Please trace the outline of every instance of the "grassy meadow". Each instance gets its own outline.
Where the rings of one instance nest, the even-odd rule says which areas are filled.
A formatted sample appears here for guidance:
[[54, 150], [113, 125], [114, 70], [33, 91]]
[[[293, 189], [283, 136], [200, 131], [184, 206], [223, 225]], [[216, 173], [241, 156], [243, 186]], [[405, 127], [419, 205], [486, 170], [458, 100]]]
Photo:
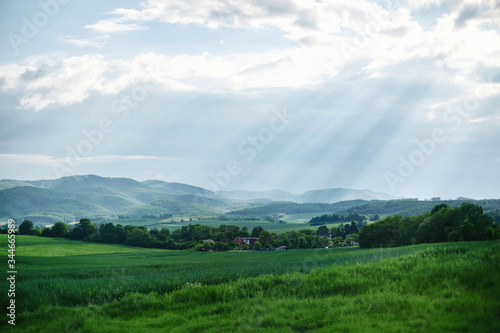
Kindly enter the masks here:
[[[335, 331], [358, 332], [498, 332], [500, 328], [500, 242], [447, 243], [396, 248], [366, 250], [355, 248], [253, 252], [239, 251], [207, 253], [146, 249], [27, 236], [16, 236], [16, 258], [17, 264], [16, 302], [17, 310], [16, 327], [7, 326], [4, 318], [0, 330], [26, 332], [211, 332], [231, 331], [242, 332], [328, 332]], [[6, 235], [1, 235], [0, 252], [6, 259], [7, 253]], [[6, 293], [2, 293], [1, 300], [4, 309], [7, 303]], [[7, 290], [7, 283], [3, 282], [3, 289]]]

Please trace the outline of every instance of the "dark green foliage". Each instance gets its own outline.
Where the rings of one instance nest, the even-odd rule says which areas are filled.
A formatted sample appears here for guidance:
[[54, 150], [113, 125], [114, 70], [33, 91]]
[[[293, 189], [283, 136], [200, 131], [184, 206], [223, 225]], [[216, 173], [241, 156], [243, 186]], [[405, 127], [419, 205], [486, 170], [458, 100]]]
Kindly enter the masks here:
[[385, 201], [366, 203], [347, 209], [347, 213], [368, 214], [390, 214], [394, 215], [398, 214], [404, 216], [410, 216], [422, 214], [427, 211], [431, 211], [436, 205], [442, 207], [445, 205], [454, 208], [459, 207], [464, 203], [470, 203], [481, 206], [486, 211], [500, 209], [500, 199], [477, 200], [467, 199], [456, 199], [458, 200], [438, 201], [439, 202], [431, 201], [405, 200]]
[[32, 233], [33, 226], [33, 222], [28, 220], [26, 220], [22, 222], [18, 229], [20, 234], [23, 235], [31, 235]]
[[448, 208], [449, 206], [445, 204], [439, 204], [441, 205], [437, 205], [430, 211], [431, 215], [433, 215], [441, 209], [444, 208]]
[[41, 233], [41, 237], [52, 237], [52, 233], [50, 228], [44, 228]]
[[258, 239], [258, 241], [266, 246], [266, 248], [271, 248], [273, 243], [274, 243], [274, 238], [273, 234], [266, 230], [264, 230], [259, 234]]
[[228, 251], [230, 250], [230, 246], [226, 243], [220, 242], [216, 242], [214, 246], [214, 247], [216, 251]]
[[260, 226], [256, 227], [254, 227], [251, 234], [251, 237], [259, 237], [260, 234], [264, 229]]
[[381, 221], [362, 227], [359, 233], [359, 243], [361, 247], [386, 247], [401, 246], [419, 243], [434, 243], [452, 241], [476, 241], [494, 239], [499, 239], [498, 227], [492, 223], [484, 213], [480, 206], [468, 203], [463, 203], [460, 207], [452, 208], [446, 205], [441, 204], [432, 209], [430, 213], [409, 217], [403, 217], [400, 215], [389, 216]]
[[315, 225], [327, 223], [344, 222], [351, 222], [355, 221], [359, 222], [365, 220], [365, 217], [355, 213], [349, 213], [349, 214], [341, 216], [340, 216], [336, 214], [330, 214], [324, 215], [317, 217], [312, 218], [309, 222], [311, 225]]
[[51, 236], [54, 237], [66, 237], [68, 234], [69, 228], [67, 224], [63, 222], [56, 222], [52, 228], [51, 229]]
[[318, 234], [325, 233], [329, 233], [329, 231], [328, 227], [323, 225], [324, 226], [321, 226], [318, 228], [316, 233]]

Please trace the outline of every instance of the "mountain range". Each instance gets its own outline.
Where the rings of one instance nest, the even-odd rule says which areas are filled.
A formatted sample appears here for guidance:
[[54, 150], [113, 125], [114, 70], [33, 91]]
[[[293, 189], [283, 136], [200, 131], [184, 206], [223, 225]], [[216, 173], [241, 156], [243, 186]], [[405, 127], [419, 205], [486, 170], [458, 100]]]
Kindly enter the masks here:
[[329, 204], [349, 200], [389, 200], [398, 199], [391, 195], [364, 190], [357, 190], [341, 188], [314, 190], [299, 194], [276, 190], [270, 191], [223, 191], [213, 192], [203, 188], [180, 183], [175, 183], [156, 180], [149, 180], [141, 182], [127, 178], [109, 178], [92, 175], [85, 175], [59, 178], [54, 180], [24, 181], [14, 180], [0, 180], [0, 217], [9, 217], [30, 219], [39, 222], [52, 222], [59, 221], [72, 222], [84, 217], [92, 219], [113, 218], [120, 216], [127, 216], [131, 218], [139, 218], [146, 215], [154, 215], [169, 214], [186, 216], [223, 214], [228, 212], [279, 203], [316, 203]]

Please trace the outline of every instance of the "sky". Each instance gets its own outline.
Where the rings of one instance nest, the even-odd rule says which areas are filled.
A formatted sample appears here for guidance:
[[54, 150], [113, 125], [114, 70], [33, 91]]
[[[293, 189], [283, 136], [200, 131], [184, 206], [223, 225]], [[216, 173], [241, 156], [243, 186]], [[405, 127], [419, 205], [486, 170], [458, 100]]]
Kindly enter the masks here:
[[317, 0], [206, 0], [85, 1], [65, 0], [16, 1], [0, 0], [0, 179], [36, 180], [88, 174], [144, 180], [151, 179], [185, 183], [215, 190], [262, 190], [279, 189], [296, 193], [316, 189], [340, 187], [371, 190], [410, 198], [500, 198], [500, 0], [321, 1]]

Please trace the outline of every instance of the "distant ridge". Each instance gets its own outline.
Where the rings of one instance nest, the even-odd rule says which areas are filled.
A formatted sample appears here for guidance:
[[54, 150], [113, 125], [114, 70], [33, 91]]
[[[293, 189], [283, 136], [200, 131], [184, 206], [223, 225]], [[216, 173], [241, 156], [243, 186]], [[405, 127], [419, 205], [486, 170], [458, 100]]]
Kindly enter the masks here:
[[368, 190], [360, 190], [341, 188], [335, 188], [331, 189], [327, 189], [315, 190], [308, 191], [300, 195], [296, 196], [294, 201], [301, 202], [312, 202], [333, 203], [342, 201], [359, 200], [388, 200], [401, 199], [401, 197], [398, 197], [384, 193], [379, 192], [375, 192]]
[[43, 222], [54, 222], [59, 221], [72, 222], [84, 217], [93, 219], [106, 218], [115, 218], [121, 215], [139, 218], [145, 215], [176, 214], [194, 215], [209, 214], [213, 215], [226, 213], [226, 209], [220, 208], [231, 202], [226, 199], [216, 200], [217, 195], [205, 189], [185, 184], [171, 183], [156, 180], [141, 182], [127, 178], [110, 178], [93, 175], [65, 177], [53, 180], [30, 181], [0, 180], [0, 217], [28, 218]]
[[358, 200], [389, 200], [402, 199], [398, 197], [384, 193], [369, 191], [371, 190], [360, 190], [341, 188], [333, 188], [329, 189], [312, 190], [301, 194], [294, 194], [280, 190], [264, 191], [246, 191], [242, 190], [236, 191], [218, 191], [217, 193], [228, 198], [239, 200], [245, 200], [268, 199], [275, 201], [287, 201], [299, 203], [327, 203], [329, 204], [343, 201]]
[[397, 198], [387, 194], [374, 192], [367, 190], [356, 190], [340, 188], [309, 191], [301, 194], [293, 194], [282, 190], [260, 191], [220, 191], [216, 193], [203, 188], [186, 184], [156, 180], [148, 180], [141, 182], [128, 178], [112, 178], [93, 175], [79, 175], [50, 180], [27, 181], [11, 180], [0, 180], [0, 218], [27, 218], [40, 222], [74, 222], [84, 217], [93, 219], [116, 218], [121, 215], [137, 218], [147, 215], [162, 215], [167, 214], [187, 216], [224, 214], [231, 211], [243, 210], [279, 202], [331, 204], [344, 201], [361, 200], [389, 200]]

